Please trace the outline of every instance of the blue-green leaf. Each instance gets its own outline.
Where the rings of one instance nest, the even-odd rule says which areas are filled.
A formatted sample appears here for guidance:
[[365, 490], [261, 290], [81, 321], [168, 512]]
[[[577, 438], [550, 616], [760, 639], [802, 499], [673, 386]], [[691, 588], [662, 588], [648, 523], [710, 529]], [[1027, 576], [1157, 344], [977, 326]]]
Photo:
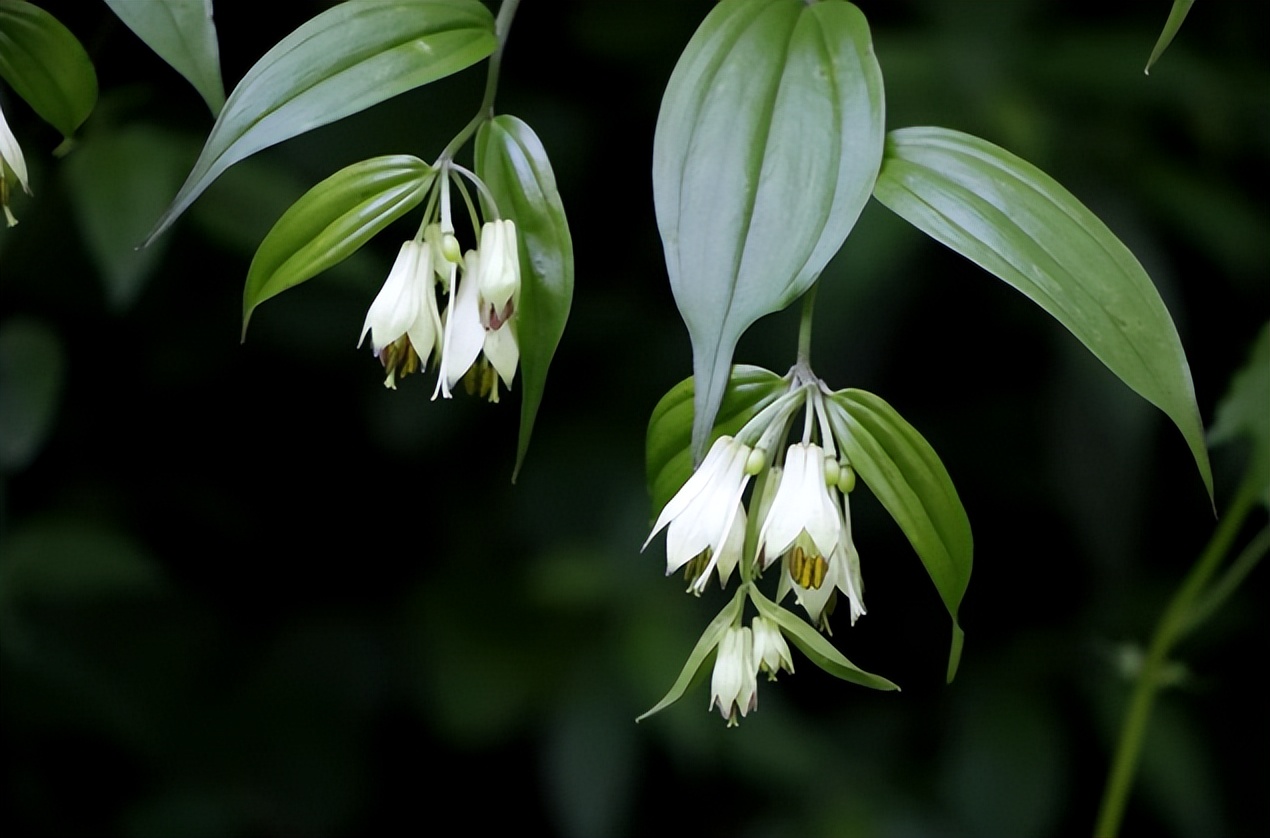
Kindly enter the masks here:
[[783, 633], [820, 669], [838, 678], [867, 687], [883, 690], [899, 690], [898, 686], [887, 679], [864, 671], [853, 664], [813, 627], [795, 614], [785, 609], [763, 596], [752, 584], [749, 588], [750, 598], [761, 615], [779, 625]]
[[[690, 377], [678, 383], [658, 402], [650, 418], [646, 441], [646, 474], [654, 515], [663, 508], [693, 472], [691, 441], [694, 406], [694, 379]], [[758, 367], [740, 365], [733, 367], [709, 442], [724, 434], [735, 434], [749, 420], [787, 389], [789, 382], [774, 373]]]
[[1150, 55], [1144, 71], [1145, 74], [1149, 74], [1151, 68], [1159, 59], [1170, 44], [1180, 28], [1190, 9], [1193, 4], [1194, 0], [1174, 0], [1171, 10], [1164, 26]]
[[1057, 319], [1129, 387], [1165, 412], [1183, 432], [1211, 498], [1213, 480], [1190, 372], [1178, 333], [1156, 288], [1134, 255], [1096, 216], [1053, 179], [1029, 163], [982, 139], [948, 129], [923, 127], [891, 131], [875, 192], [879, 201], [918, 228], [1010, 284]]
[[672, 289], [692, 342], [696, 388], [692, 443], [695, 458], [703, 456], [727, 381], [738, 336], [761, 316], [780, 310], [804, 292], [840, 247], [867, 200], [880, 166], [884, 133], [882, 80], [864, 15], [852, 4], [839, 0], [810, 4], [796, 0], [724, 0], [707, 16], [680, 58], [668, 85], [655, 130], [653, 171], [655, 206]]
[[718, 645], [725, 632], [735, 624], [739, 618], [745, 601], [745, 587], [740, 587], [733, 598], [708, 625], [691, 652], [679, 675], [665, 696], [649, 710], [637, 717], [636, 722], [641, 721], [665, 709], [680, 699], [687, 690]]
[[252, 67], [231, 94], [189, 176], [148, 238], [158, 237], [225, 169], [255, 152], [367, 108], [393, 96], [464, 69], [489, 55], [495, 44], [492, 14], [477, 0], [395, 0], [391, 2], [344, 2], [322, 13], [283, 39]]
[[973, 557], [973, 541], [968, 518], [945, 467], [927, 441], [884, 400], [866, 391], [850, 389], [836, 392], [831, 398], [834, 408], [829, 411], [835, 437], [841, 441], [844, 452], [860, 478], [901, 527], [929, 573], [953, 621], [953, 634], [947, 676], [951, 682], [959, 663], [963, 634], [958, 621], [958, 610], [970, 579]]
[[520, 469], [529, 444], [550, 363], [564, 331], [572, 301], [574, 274], [573, 249], [569, 228], [550, 162], [540, 140], [527, 124], [515, 117], [502, 115], [483, 123], [477, 134], [475, 149], [476, 170], [491, 192], [503, 217], [514, 219], [518, 232], [522, 284], [517, 321], [522, 390], [521, 421], [513, 480]]
[[262, 241], [250, 267], [243, 300], [244, 335], [252, 313], [260, 303], [314, 276], [347, 258], [387, 225], [419, 204], [436, 174], [430, 166], [417, 158], [406, 155], [390, 155], [369, 159], [349, 166], [316, 185], [287, 210]]
[[113, 12], [162, 59], [175, 69], [195, 87], [214, 115], [220, 112], [225, 100], [219, 62], [219, 52], [213, 16], [212, 0], [149, 0], [145, 3], [134, 0], [105, 0]]
[[0, 0], [0, 76], [48, 123], [69, 138], [89, 115], [97, 99], [97, 80], [91, 60], [80, 43], [71, 32], [48, 12], [24, 0]]

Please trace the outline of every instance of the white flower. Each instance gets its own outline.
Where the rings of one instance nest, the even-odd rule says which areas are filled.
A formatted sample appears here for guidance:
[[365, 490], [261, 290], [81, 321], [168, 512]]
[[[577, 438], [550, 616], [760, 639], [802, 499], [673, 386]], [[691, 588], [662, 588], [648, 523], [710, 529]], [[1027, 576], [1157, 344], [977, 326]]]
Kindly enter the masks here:
[[818, 578], [824, 571], [823, 563], [837, 546], [842, 528], [842, 519], [825, 481], [825, 460], [823, 450], [815, 443], [797, 443], [789, 447], [780, 479], [758, 537], [758, 555], [764, 568], [771, 564], [776, 558], [790, 552], [798, 565], [808, 564], [812, 574]]
[[487, 392], [491, 401], [499, 401], [494, 372], [509, 389], [518, 365], [519, 352], [514, 304], [510, 297], [502, 310], [508, 318], [484, 317], [492, 305], [482, 297], [480, 290], [485, 255], [478, 251], [467, 251], [464, 262], [465, 270], [446, 316], [444, 349], [442, 355], [441, 370], [434, 398], [439, 393], [449, 399], [453, 387], [474, 365], [483, 352], [485, 364], [480, 367], [477, 388], [484, 396]]
[[809, 566], [798, 567], [793, 559], [793, 550], [783, 563], [778, 588], [778, 600], [794, 590], [797, 601], [807, 612], [811, 620], [827, 630], [829, 613], [833, 610], [831, 605], [835, 600], [835, 592], [840, 591], [848, 597], [852, 626], [866, 611], [863, 602], [863, 585], [858, 552], [853, 542], [848, 497], [843, 495], [842, 527], [839, 540], [828, 560], [824, 575], [817, 585], [809, 584]]
[[421, 366], [425, 368], [438, 343], [441, 327], [434, 289], [433, 249], [424, 243], [412, 239], [404, 243], [384, 284], [368, 310], [359, 342], [360, 347], [367, 334], [371, 335], [374, 354], [380, 359], [387, 371], [385, 386], [395, 389], [397, 376], [411, 373]]
[[498, 330], [502, 322], [506, 322], [514, 312], [520, 289], [520, 265], [515, 223], [509, 219], [487, 222], [483, 225], [480, 236], [479, 251], [481, 257], [477, 277], [477, 285], [481, 302], [481, 320], [487, 329]]
[[0, 207], [3, 211], [9, 228], [19, 223], [9, 208], [8, 199], [9, 186], [6, 171], [11, 170], [22, 188], [28, 195], [32, 194], [29, 184], [27, 167], [21, 149], [4, 116], [3, 110], [0, 108]]
[[737, 712], [743, 717], [757, 706], [757, 685], [753, 638], [750, 628], [733, 626], [725, 632], [719, 643], [711, 681], [711, 702], [708, 709], [717, 708], [730, 727], [738, 724]]
[[775, 680], [778, 670], [783, 669], [792, 674], [794, 670], [792, 659], [789, 648], [778, 626], [770, 620], [761, 616], [755, 616], [752, 621], [753, 651], [755, 668], [768, 674], [769, 680]]
[[745, 515], [741, 500], [750, 476], [746, 472], [746, 464], [751, 452], [750, 447], [725, 434], [715, 441], [701, 464], [662, 510], [644, 545], [644, 549], [656, 534], [667, 527], [667, 576], [700, 556], [704, 558], [704, 566], [694, 580], [692, 587], [697, 593], [704, 589], [711, 571], [718, 567], [721, 582], [725, 584], [739, 560], [744, 545]]

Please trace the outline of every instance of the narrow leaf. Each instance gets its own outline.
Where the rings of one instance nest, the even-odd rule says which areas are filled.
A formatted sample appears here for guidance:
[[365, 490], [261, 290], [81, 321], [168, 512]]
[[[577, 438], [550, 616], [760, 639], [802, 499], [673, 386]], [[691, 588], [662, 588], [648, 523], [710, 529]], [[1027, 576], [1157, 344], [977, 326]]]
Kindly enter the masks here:
[[692, 446], [695, 458], [703, 456], [727, 382], [734, 348], [741, 334], [761, 316], [780, 310], [804, 292], [840, 247], [867, 200], [879, 168], [883, 144], [883, 88], [867, 22], [859, 9], [843, 0], [807, 4], [798, 0], [724, 0], [707, 16], [681, 57], [668, 84], [655, 131], [653, 171], [655, 205], [672, 289], [692, 342], [696, 388]]
[[0, 473], [14, 473], [24, 468], [34, 460], [55, 423], [65, 377], [65, 353], [60, 339], [44, 322], [26, 317], [14, 317], [0, 323]]
[[1178, 426], [1190, 448], [1211, 499], [1212, 477], [1189, 367], [1177, 331], [1153, 283], [1131, 252], [1100, 220], [1057, 182], [1025, 161], [988, 142], [963, 133], [940, 128], [922, 127], [890, 132], [886, 154], [875, 192], [879, 201], [917, 227], [1011, 285], [1056, 318], [1128, 386], [1165, 412]]
[[947, 678], [953, 680], [959, 661], [964, 636], [958, 622], [958, 610], [969, 581], [973, 558], [973, 541], [969, 521], [949, 475], [929, 443], [884, 400], [866, 391], [851, 389], [835, 392], [831, 404], [842, 409], [828, 411], [837, 438], [842, 441], [844, 452], [860, 478], [901, 527], [930, 575], [954, 623]]
[[24, 0], [0, 0], [0, 75], [39, 116], [69, 138], [88, 116], [97, 99], [97, 79], [91, 60], [80, 43], [68, 29], [46, 11]]
[[436, 174], [432, 168], [417, 158], [406, 155], [391, 155], [366, 160], [345, 168], [313, 187], [286, 211], [262, 241], [250, 267], [243, 300], [244, 336], [252, 313], [260, 303], [314, 276], [347, 258], [387, 225], [419, 204]]
[[393, 96], [464, 69], [489, 55], [495, 45], [492, 14], [477, 0], [395, 0], [391, 2], [344, 2], [322, 13], [288, 35], [255, 64], [231, 94], [187, 180], [152, 231], [148, 242], [160, 235], [225, 169], [255, 152], [367, 108]]
[[517, 321], [522, 391], [521, 420], [513, 482], [523, 463], [545, 387], [549, 366], [562, 336], [571, 307], [574, 277], [573, 246], [567, 221], [548, 156], [538, 137], [527, 124], [515, 117], [503, 115], [483, 123], [477, 134], [475, 149], [476, 171], [493, 195], [501, 215], [514, 220], [518, 231], [522, 284]]
[[1158, 60], [1170, 44], [1180, 28], [1190, 9], [1193, 4], [1194, 0], [1174, 0], [1170, 13], [1144, 68], [1144, 74], [1149, 74], [1152, 67]]
[[637, 723], [665, 709], [679, 700], [691, 684], [699, 671], [706, 663], [718, 645], [723, 635], [739, 618], [744, 602], [745, 587], [741, 587], [730, 601], [709, 624], [692, 650], [679, 675], [666, 695], [650, 709], [635, 719]]
[[[694, 378], [689, 377], [676, 385], [657, 403], [650, 418], [646, 441], [646, 474], [654, 514], [660, 511], [692, 474], [693, 462], [691, 447], [694, 395]], [[749, 420], [787, 389], [788, 381], [774, 373], [758, 367], [737, 365], [733, 369], [709, 441], [725, 434], [735, 434]]]
[[113, 12], [160, 57], [191, 83], [203, 98], [214, 115], [220, 112], [225, 100], [219, 61], [219, 52], [213, 16], [212, 0], [149, 0], [145, 3], [134, 0], [105, 0]]
[[837, 678], [871, 688], [883, 690], [900, 690], [897, 685], [885, 678], [861, 670], [840, 653], [824, 636], [798, 616], [764, 597], [752, 584], [749, 589], [751, 599], [762, 616], [778, 624], [784, 633], [816, 666]]

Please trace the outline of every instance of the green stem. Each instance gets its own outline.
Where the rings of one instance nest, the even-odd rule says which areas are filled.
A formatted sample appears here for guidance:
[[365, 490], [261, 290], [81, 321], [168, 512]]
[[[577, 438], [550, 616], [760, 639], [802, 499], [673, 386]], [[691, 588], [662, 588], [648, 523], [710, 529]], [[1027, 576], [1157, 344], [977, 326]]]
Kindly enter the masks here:
[[1104, 792], [1095, 831], [1096, 838], [1114, 838], [1118, 834], [1152, 710], [1171, 651], [1186, 629], [1193, 626], [1192, 615], [1195, 602], [1221, 564], [1246, 517], [1256, 501], [1259, 488], [1251, 473], [1245, 477], [1227, 514], [1221, 521], [1205, 549], [1193, 566], [1161, 616], [1133, 690], [1123, 723], [1112, 766]]
[[810, 354], [814, 307], [816, 292], [818, 288], [818, 283], [812, 285], [804, 295], [800, 319], [796, 365], [810, 369]]
[[502, 57], [512, 22], [516, 13], [520, 0], [502, 0], [495, 23], [496, 46], [489, 58], [486, 83], [483, 99], [475, 115], [443, 150], [440, 157], [441, 161], [450, 160], [471, 137], [482, 124], [493, 116], [493, 107], [497, 91]]

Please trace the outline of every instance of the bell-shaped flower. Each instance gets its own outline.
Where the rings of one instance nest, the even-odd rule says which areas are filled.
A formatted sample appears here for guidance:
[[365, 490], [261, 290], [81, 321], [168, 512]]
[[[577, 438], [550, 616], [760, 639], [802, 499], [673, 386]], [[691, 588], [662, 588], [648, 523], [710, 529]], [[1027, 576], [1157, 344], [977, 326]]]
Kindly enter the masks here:
[[375, 356], [380, 359], [387, 371], [385, 386], [395, 388], [397, 375], [405, 376], [421, 367], [425, 368], [433, 352], [437, 349], [441, 332], [441, 324], [434, 289], [435, 281], [431, 248], [422, 242], [411, 240], [403, 244], [386, 281], [369, 308], [358, 346], [370, 333]]
[[[510, 388], [520, 359], [512, 297], [508, 299], [503, 310], [507, 319], [482, 317], [491, 305], [480, 293], [485, 255], [482, 251], [468, 251], [464, 260], [464, 271], [446, 316], [441, 371], [434, 397], [439, 393], [448, 399], [456, 382], [470, 371], [484, 352], [484, 360], [503, 382], [504, 386]], [[493, 401], [498, 401], [497, 383], [491, 375], [483, 376], [478, 388]]]
[[750, 628], [733, 626], [725, 632], [719, 642], [711, 682], [711, 702], [708, 709], [717, 708], [730, 727], [739, 724], [738, 712], [742, 718], [757, 707], [757, 685], [753, 638]]
[[701, 464], [662, 510], [644, 546], [663, 528], [667, 528], [667, 576], [701, 556], [704, 561], [700, 572], [694, 577], [693, 590], [700, 592], [708, 581], [711, 570], [717, 569], [724, 584], [739, 561], [744, 545], [745, 515], [741, 500], [750, 477], [745, 467], [751, 452], [750, 447], [725, 434], [715, 441]]
[[792, 674], [794, 670], [792, 659], [789, 648], [777, 624], [760, 615], [754, 617], [752, 621], [753, 653], [756, 669], [768, 674], [768, 679], [774, 681], [778, 672], [781, 668]]
[[796, 550], [787, 554], [782, 565], [777, 595], [778, 601], [793, 590], [797, 601], [806, 611], [811, 621], [827, 631], [829, 618], [839, 591], [848, 598], [852, 626], [866, 611], [863, 602], [863, 585], [858, 552], [853, 542], [848, 497], [843, 495], [842, 525], [839, 540], [823, 567], [823, 575], [817, 579], [807, 563], [800, 566]]
[[2, 109], [0, 109], [0, 209], [2, 209], [9, 227], [15, 226], [18, 222], [9, 207], [9, 185], [8, 172], [12, 172], [18, 183], [28, 195], [32, 194], [29, 184], [28, 171], [21, 149], [7, 123]]
[[480, 261], [476, 276], [481, 305], [481, 321], [491, 331], [498, 331], [502, 324], [510, 319], [518, 302], [520, 287], [520, 262], [515, 224], [511, 219], [486, 222], [482, 227], [479, 245]]
[[842, 528], [842, 518], [826, 484], [824, 452], [815, 443], [796, 443], [788, 448], [782, 473], [758, 537], [758, 555], [764, 568], [788, 552], [793, 553], [794, 561], [801, 567], [807, 567], [812, 578], [823, 578], [824, 564], [837, 546]]

